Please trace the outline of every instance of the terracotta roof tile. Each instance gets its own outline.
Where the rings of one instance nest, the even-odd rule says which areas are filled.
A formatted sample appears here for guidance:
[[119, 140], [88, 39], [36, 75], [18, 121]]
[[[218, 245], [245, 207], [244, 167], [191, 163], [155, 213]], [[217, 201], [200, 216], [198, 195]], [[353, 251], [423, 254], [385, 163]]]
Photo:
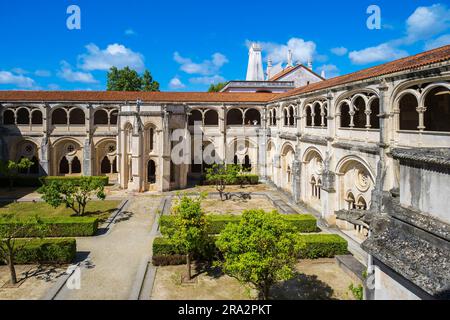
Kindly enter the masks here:
[[267, 93], [217, 93], [195, 92], [129, 92], [107, 91], [0, 91], [0, 101], [33, 101], [37, 102], [44, 101], [112, 101], [133, 101], [140, 99], [145, 102], [236, 102], [266, 102], [275, 96], [275, 94]]
[[430, 64], [442, 62], [450, 59], [450, 45], [449, 45], [425, 52], [419, 54], [390, 62], [359, 71], [349, 74], [333, 78], [320, 82], [315, 83], [289, 91], [277, 96], [272, 100], [289, 97], [296, 95], [334, 87], [340, 85], [363, 80], [406, 70], [418, 68]]

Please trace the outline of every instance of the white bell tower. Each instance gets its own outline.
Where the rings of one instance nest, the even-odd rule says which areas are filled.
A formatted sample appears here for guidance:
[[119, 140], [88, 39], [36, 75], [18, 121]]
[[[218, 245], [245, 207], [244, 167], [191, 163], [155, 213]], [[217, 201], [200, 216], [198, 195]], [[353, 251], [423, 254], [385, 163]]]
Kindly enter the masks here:
[[246, 81], [264, 81], [264, 73], [262, 61], [261, 46], [256, 43], [253, 43], [250, 48], [249, 51], [249, 60], [247, 72]]

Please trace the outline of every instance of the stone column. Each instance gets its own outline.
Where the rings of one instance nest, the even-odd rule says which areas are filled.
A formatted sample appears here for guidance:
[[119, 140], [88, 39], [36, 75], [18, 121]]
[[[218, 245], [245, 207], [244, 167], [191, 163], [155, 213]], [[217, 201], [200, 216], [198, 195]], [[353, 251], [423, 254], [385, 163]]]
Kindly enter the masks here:
[[170, 191], [170, 183], [171, 161], [171, 134], [169, 124], [169, 117], [170, 117], [169, 113], [166, 109], [166, 105], [163, 108], [163, 123], [161, 142], [161, 165], [159, 170], [161, 178], [161, 191]]
[[93, 172], [92, 163], [92, 142], [90, 138], [89, 137], [85, 139], [85, 140], [83, 148], [83, 175], [86, 176], [92, 176]]
[[298, 203], [301, 201], [301, 168], [302, 162], [297, 159], [296, 158], [293, 162], [292, 167], [292, 178], [293, 176], [292, 183], [292, 191], [293, 197], [295, 202]]

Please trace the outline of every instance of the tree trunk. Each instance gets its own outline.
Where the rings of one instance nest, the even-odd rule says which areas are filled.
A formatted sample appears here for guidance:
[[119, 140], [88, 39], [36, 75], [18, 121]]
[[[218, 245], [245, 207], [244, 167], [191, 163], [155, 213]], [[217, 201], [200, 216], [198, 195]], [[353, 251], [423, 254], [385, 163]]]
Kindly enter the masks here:
[[265, 300], [269, 300], [269, 297], [270, 285], [269, 285], [265, 283], [263, 286], [263, 299]]
[[17, 277], [15, 268], [14, 264], [14, 260], [13, 253], [9, 252], [8, 263], [9, 268], [10, 272], [10, 280], [12, 285], [18, 284], [17, 283]]
[[187, 279], [189, 282], [192, 278], [191, 271], [191, 255], [189, 252], [186, 256], [187, 272]]

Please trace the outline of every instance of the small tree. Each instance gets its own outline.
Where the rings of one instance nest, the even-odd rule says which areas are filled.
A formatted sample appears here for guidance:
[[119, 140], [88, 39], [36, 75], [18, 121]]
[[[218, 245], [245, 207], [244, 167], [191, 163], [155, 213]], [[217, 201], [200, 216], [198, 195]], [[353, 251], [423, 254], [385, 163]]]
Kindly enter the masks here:
[[224, 260], [219, 263], [225, 273], [243, 282], [252, 284], [259, 292], [261, 297], [265, 300], [269, 298], [269, 291], [271, 286], [278, 281], [288, 280], [294, 276], [294, 265], [297, 259], [298, 245], [296, 234], [286, 223], [277, 212], [273, 212], [269, 213], [262, 210], [250, 210], [244, 212], [241, 220], [239, 224], [228, 224], [216, 242], [217, 247], [223, 255]]
[[98, 179], [91, 177], [82, 177], [76, 183], [70, 180], [64, 181], [53, 181], [50, 183], [41, 187], [38, 191], [43, 194], [42, 199], [47, 203], [53, 207], [56, 208], [63, 204], [74, 211], [76, 215], [81, 216], [85, 215], [85, 209], [88, 202], [95, 196], [99, 199], [104, 200], [106, 196], [104, 192], [104, 183]]
[[11, 160], [10, 160], [6, 162], [2, 161], [0, 161], [0, 174], [1, 174], [8, 178], [9, 182], [9, 189], [12, 190], [14, 184], [14, 180], [16, 179], [18, 175], [20, 170], [27, 170], [32, 166], [35, 164], [29, 159], [27, 158], [23, 158], [19, 160], [21, 161], [15, 162]]
[[188, 281], [192, 279], [191, 266], [191, 261], [194, 254], [202, 252], [205, 248], [208, 242], [207, 223], [206, 217], [201, 207], [201, 201], [206, 195], [202, 194], [196, 198], [189, 197], [185, 195], [181, 197], [176, 205], [172, 210], [172, 212], [175, 216], [174, 223], [171, 227], [162, 231], [168, 235], [170, 243], [176, 247], [178, 251], [186, 256], [186, 262], [187, 270], [186, 277]]
[[227, 82], [220, 82], [216, 84], [211, 84], [209, 88], [208, 87], [208, 92], [219, 92], [226, 86]]
[[[33, 239], [27, 236], [32, 232], [34, 237], [38, 236], [41, 238], [45, 235], [46, 227], [38, 217], [25, 221], [20, 221], [13, 215], [8, 215], [4, 217], [5, 223], [0, 224], [0, 259], [6, 262], [10, 271], [10, 281], [12, 285], [17, 284], [17, 277], [15, 267], [15, 262], [17, 254], [26, 246], [28, 242]], [[29, 226], [33, 224], [33, 228]], [[19, 237], [21, 241], [18, 241]]]
[[214, 164], [213, 166], [207, 169], [206, 177], [207, 181], [214, 184], [217, 191], [219, 192], [221, 200], [224, 201], [223, 195], [227, 185], [233, 183], [237, 180], [237, 176], [240, 171], [240, 167], [237, 165]]

